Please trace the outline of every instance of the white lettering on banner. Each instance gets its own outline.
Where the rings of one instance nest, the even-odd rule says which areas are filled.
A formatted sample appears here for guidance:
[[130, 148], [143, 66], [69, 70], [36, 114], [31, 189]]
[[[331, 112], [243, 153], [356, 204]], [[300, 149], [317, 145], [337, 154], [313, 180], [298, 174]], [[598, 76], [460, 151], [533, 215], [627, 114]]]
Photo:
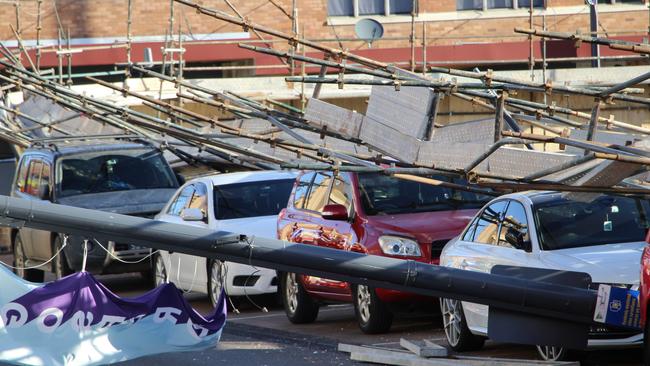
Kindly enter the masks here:
[[206, 336], [208, 336], [207, 335], [209, 331], [208, 329], [201, 326], [197, 325], [194, 324], [191, 319], [188, 319], [187, 325], [187, 329], [188, 331], [195, 339], [200, 340]]
[[[38, 327], [41, 332], [46, 333], [51, 333], [55, 331], [60, 325], [63, 319], [63, 313], [60, 309], [56, 308], [47, 308], [39, 315], [36, 321]], [[47, 320], [51, 321], [54, 317], [55, 319], [54, 323], [49, 325], [45, 323]]]
[[177, 324], [177, 318], [173, 315], [179, 315], [183, 312], [181, 310], [171, 307], [161, 307], [156, 309], [154, 316], [154, 323], [161, 323], [165, 321], [169, 321], [173, 324]]
[[[5, 327], [10, 328], [17, 328], [23, 326], [27, 321], [28, 317], [28, 313], [26, 308], [20, 304], [16, 303], [8, 303], [0, 309], [0, 316], [1, 320], [0, 325], [0, 329]], [[16, 312], [19, 314], [10, 316], [10, 312]]]
[[141, 314], [139, 315], [128, 319], [127, 322], [131, 324], [135, 324], [136, 323], [144, 317], [147, 315], [145, 314]]
[[78, 311], [70, 318], [72, 328], [77, 331], [86, 330], [90, 329], [94, 317], [91, 312], [85, 313], [82, 311]]
[[101, 329], [122, 323], [127, 319], [124, 317], [120, 316], [104, 315], [98, 324], [98, 327]]

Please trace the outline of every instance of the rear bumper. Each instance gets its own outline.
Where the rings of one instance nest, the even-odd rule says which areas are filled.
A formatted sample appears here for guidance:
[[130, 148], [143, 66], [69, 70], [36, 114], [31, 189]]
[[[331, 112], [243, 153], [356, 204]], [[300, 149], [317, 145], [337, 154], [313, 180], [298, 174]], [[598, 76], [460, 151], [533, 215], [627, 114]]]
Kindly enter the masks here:
[[625, 338], [607, 339], [594, 339], [592, 338], [588, 340], [588, 349], [611, 349], [630, 348], [643, 347], [643, 342], [644, 336], [642, 332]]

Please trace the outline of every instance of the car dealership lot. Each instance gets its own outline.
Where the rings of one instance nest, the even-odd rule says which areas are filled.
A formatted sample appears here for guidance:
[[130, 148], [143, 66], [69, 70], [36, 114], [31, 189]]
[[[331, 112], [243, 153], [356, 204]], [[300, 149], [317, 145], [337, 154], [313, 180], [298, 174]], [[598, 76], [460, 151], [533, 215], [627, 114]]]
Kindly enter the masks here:
[[[330, 365], [359, 365], [349, 360], [348, 354], [337, 352], [336, 347], [339, 342], [361, 345], [393, 345], [401, 339], [431, 339], [446, 346], [445, 335], [438, 315], [409, 315], [399, 316], [389, 334], [367, 335], [361, 332], [356, 322], [352, 305], [329, 306], [322, 309], [316, 322], [311, 324], [296, 325], [289, 322], [281, 306], [275, 305], [272, 296], [251, 298], [260, 306], [267, 306], [268, 312], [261, 311], [245, 299], [240, 299], [238, 306], [239, 314], [229, 310], [229, 316], [220, 345], [215, 349], [203, 351], [152, 356], [126, 363], [136, 365], [171, 365], [185, 363], [200, 365], [228, 361], [236, 364], [299, 365], [309, 364]], [[586, 357], [585, 365], [641, 365], [641, 350], [637, 349], [591, 352]], [[148, 290], [148, 283], [136, 274], [99, 276], [100, 280], [119, 295], [125, 297], [138, 295]], [[533, 347], [497, 343], [488, 341], [483, 350], [463, 354], [484, 357], [515, 358], [537, 360]], [[206, 295], [188, 294], [187, 298], [198, 311], [206, 314], [212, 308]], [[0, 255], [0, 260], [11, 264], [11, 254]], [[49, 273], [45, 280], [54, 280]]]

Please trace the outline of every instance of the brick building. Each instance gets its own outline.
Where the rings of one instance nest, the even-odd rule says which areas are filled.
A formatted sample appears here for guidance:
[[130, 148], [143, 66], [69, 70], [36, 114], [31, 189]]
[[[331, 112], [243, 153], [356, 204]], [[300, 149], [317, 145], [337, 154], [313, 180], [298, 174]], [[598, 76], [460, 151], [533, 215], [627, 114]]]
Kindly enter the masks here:
[[[334, 47], [341, 47], [380, 60], [409, 67], [411, 60], [412, 0], [229, 0], [239, 12], [251, 21], [288, 33], [295, 27], [300, 36]], [[476, 65], [500, 69], [524, 69], [528, 67], [530, 45], [527, 36], [514, 33], [514, 27], [529, 28], [529, 0], [417, 0], [414, 14], [415, 61], [419, 68], [424, 59], [422, 43], [426, 43], [426, 60], [428, 65], [444, 65], [465, 68]], [[126, 42], [127, 38], [128, 0], [21, 0], [16, 3], [0, 2], [1, 38], [9, 47], [16, 47], [16, 42], [9, 25], [16, 27], [27, 46], [35, 46], [40, 12], [41, 29], [39, 37], [42, 48], [41, 67], [56, 67], [59, 63], [56, 51], [57, 38], [61, 38], [65, 49], [67, 33], [72, 47], [86, 47], [70, 55], [74, 70], [112, 69], [115, 64], [127, 62]], [[257, 37], [253, 32], [197, 13], [193, 9], [178, 3], [174, 4], [173, 23], [170, 27], [170, 0], [132, 0], [132, 61], [143, 62], [146, 48], [151, 49], [154, 62], [161, 62], [165, 36], [170, 30], [176, 40], [182, 34], [185, 51], [183, 57], [189, 70], [208, 70], [218, 66], [222, 75], [261, 74], [285, 74], [291, 72], [274, 57], [256, 54], [239, 48], [237, 42], [253, 42]], [[648, 8], [644, 0], [598, 0], [599, 35], [640, 42], [647, 38], [649, 21]], [[533, 0], [533, 22], [535, 27], [556, 31], [589, 33], [589, 9], [583, 0]], [[590, 45], [578, 45], [568, 41], [549, 41], [545, 47], [550, 67], [574, 67], [583, 63], [590, 54]], [[355, 36], [355, 25], [363, 18], [372, 18], [383, 25], [384, 37], [371, 45]], [[641, 62], [638, 56], [601, 47], [604, 65], [634, 64]], [[202, 0], [201, 5], [234, 14], [224, 0]], [[537, 62], [542, 58], [542, 41], [533, 39], [533, 48]], [[289, 45], [284, 41], [273, 41], [274, 48], [288, 51]], [[68, 62], [67, 55], [59, 55], [63, 66]], [[244, 69], [245, 65], [263, 66], [256, 69]], [[223, 71], [224, 66], [231, 66], [232, 72]], [[289, 17], [296, 14], [296, 24]], [[316, 68], [309, 68], [306, 72], [316, 72]], [[316, 55], [307, 49], [307, 55]]]

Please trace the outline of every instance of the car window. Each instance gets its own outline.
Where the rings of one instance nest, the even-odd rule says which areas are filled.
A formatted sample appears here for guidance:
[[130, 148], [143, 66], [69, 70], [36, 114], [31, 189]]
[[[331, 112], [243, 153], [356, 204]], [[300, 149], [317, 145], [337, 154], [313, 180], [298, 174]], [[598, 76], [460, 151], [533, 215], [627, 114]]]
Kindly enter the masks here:
[[314, 176], [314, 173], [304, 173], [300, 178], [297, 186], [295, 191], [293, 203], [294, 207], [299, 208], [303, 208], [309, 188], [309, 187]]
[[223, 185], [219, 186], [215, 185], [213, 189], [215, 218], [219, 220], [223, 220], [276, 215], [286, 206], [294, 183], [294, 179], [259, 181], [231, 184]]
[[26, 187], [25, 192], [30, 195], [35, 197], [39, 197], [40, 178], [43, 165], [42, 160], [35, 159], [30, 162], [30, 166], [29, 171], [27, 178]]
[[589, 197], [563, 194], [533, 205], [533, 215], [536, 221], [538, 239], [541, 250], [551, 250], [610, 244], [644, 241], [646, 233], [650, 227], [650, 204], [647, 199], [602, 194]]
[[331, 190], [329, 198], [328, 204], [339, 204], [345, 206], [349, 214], [350, 210], [351, 212], [353, 198], [352, 193], [352, 188], [350, 183], [346, 175], [338, 175], [334, 180]]
[[[51, 171], [50, 164], [46, 162], [43, 162], [43, 166], [41, 176], [40, 187], [45, 190], [50, 191]], [[48, 193], [46, 192], [40, 192], [43, 193]]]
[[476, 221], [472, 235], [472, 242], [497, 245], [497, 239], [499, 234], [500, 220], [507, 206], [508, 201], [498, 201], [486, 207]]
[[461, 240], [468, 242], [474, 241], [473, 240], [474, 232], [475, 232], [478, 219], [479, 218], [474, 218], [468, 226], [466, 230], [463, 235]]
[[208, 210], [207, 199], [208, 201], [207, 192], [207, 186], [203, 183], [199, 182], [194, 185], [194, 192], [190, 200], [189, 199], [185, 208], [195, 208], [199, 209], [203, 213], [204, 221], [208, 222], [207, 221], [207, 214]]
[[24, 158], [21, 163], [20, 169], [17, 178], [16, 184], [16, 188], [21, 192], [25, 192], [26, 190], [27, 172], [28, 174], [30, 159], [28, 158]]
[[503, 219], [499, 239], [498, 245], [501, 246], [517, 249], [525, 249], [519, 244], [530, 243], [528, 222], [524, 206], [517, 201], [511, 200]]
[[308, 194], [308, 198], [304, 208], [308, 210], [315, 211], [321, 211], [328, 201], [329, 195], [328, 197], [329, 186], [332, 179], [331, 173], [325, 172], [318, 172], [315, 176]]
[[189, 185], [184, 188], [181, 191], [174, 200], [170, 206], [167, 213], [170, 215], [180, 216], [182, 209], [186, 207], [193, 195], [195, 189], [194, 185]]

